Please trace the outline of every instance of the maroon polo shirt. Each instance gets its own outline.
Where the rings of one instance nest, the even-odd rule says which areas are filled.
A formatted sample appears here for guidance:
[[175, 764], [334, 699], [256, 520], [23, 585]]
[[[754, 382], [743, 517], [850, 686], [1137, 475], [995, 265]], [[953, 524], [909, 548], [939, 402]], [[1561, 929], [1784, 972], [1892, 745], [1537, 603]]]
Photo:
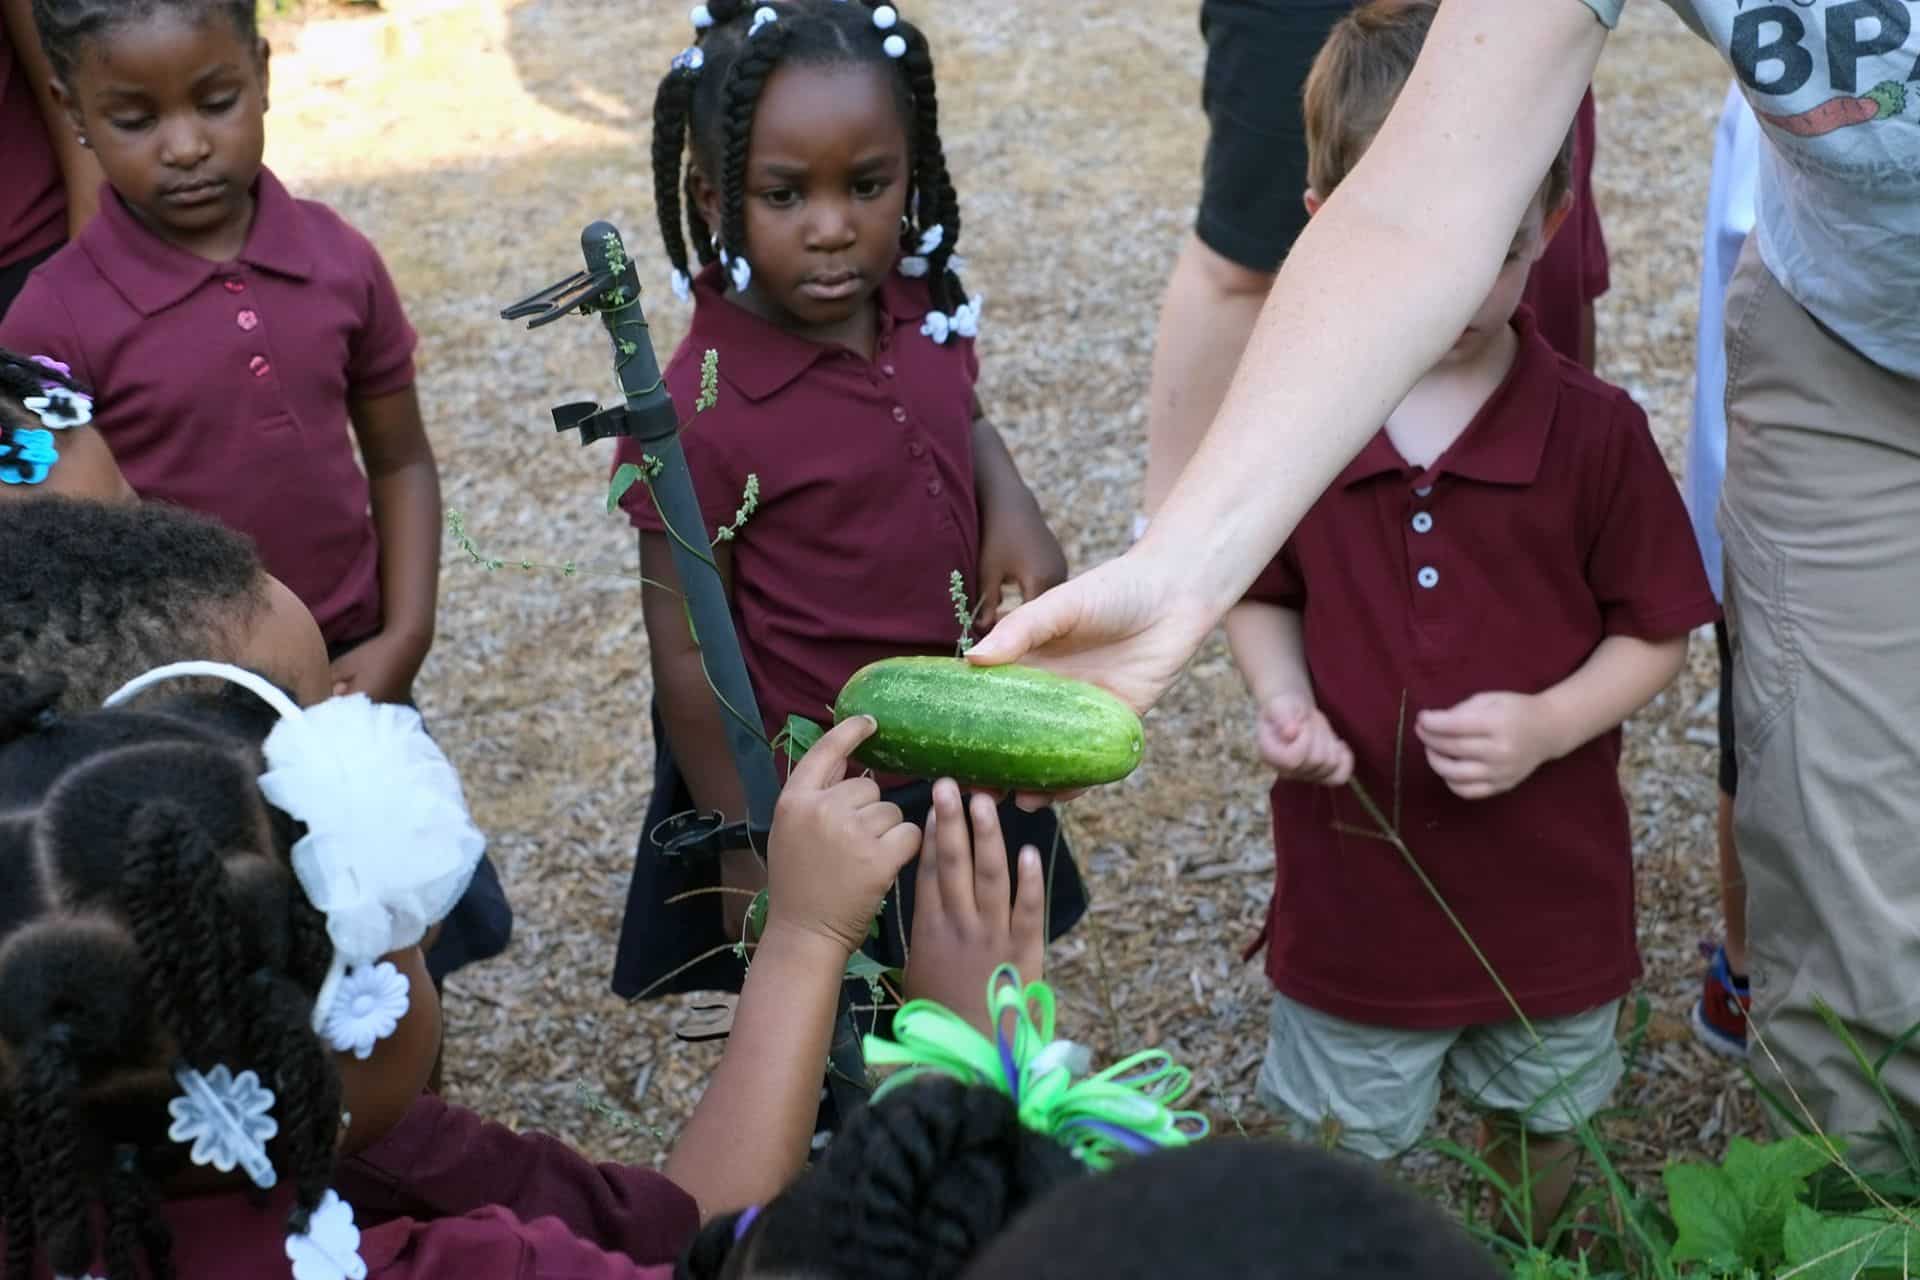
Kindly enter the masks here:
[[[386, 1138], [342, 1166], [332, 1186], [353, 1208], [362, 1233], [360, 1252], [371, 1280], [667, 1280], [675, 1258], [699, 1229], [698, 1209], [686, 1192], [652, 1169], [605, 1164], [597, 1166], [550, 1137], [518, 1134], [433, 1098], [423, 1098]], [[176, 1274], [198, 1280], [252, 1280], [289, 1274], [284, 1243], [292, 1190], [284, 1185], [258, 1208], [246, 1192], [168, 1201], [162, 1211], [172, 1234]], [[412, 1216], [395, 1218], [389, 1210], [399, 1201], [408, 1204]], [[34, 1280], [48, 1280], [42, 1264], [33, 1271]]]
[[206, 513], [254, 539], [267, 569], [303, 599], [333, 648], [366, 639], [382, 625], [377, 538], [349, 421], [349, 402], [398, 392], [413, 383], [415, 337], [385, 266], [368, 240], [322, 204], [294, 199], [265, 168], [257, 181], [255, 222], [236, 261], [215, 264], [170, 245], [147, 231], [116, 195], [104, 192], [100, 213], [75, 240], [35, 272], [0, 326], [0, 347], [59, 357], [96, 393], [94, 421], [136, 493]]
[[4, 24], [0, 22], [0, 176], [0, 266], [16, 263], [59, 244], [65, 238], [67, 209], [64, 182], [41, 108]]
[[[1634, 401], [1554, 353], [1522, 310], [1520, 352], [1510, 373], [1453, 446], [1428, 469], [1409, 467], [1382, 431], [1339, 476], [1249, 592], [1249, 598], [1301, 611], [1315, 700], [1355, 754], [1356, 777], [1387, 812], [1394, 803], [1395, 741], [1404, 695], [1406, 723], [1398, 826], [1412, 852], [1532, 1018], [1574, 1014], [1624, 994], [1638, 974], [1629, 818], [1618, 778], [1620, 732], [1606, 733], [1500, 796], [1474, 801], [1457, 798], [1430, 767], [1411, 727], [1416, 715], [1489, 691], [1541, 692], [1575, 672], [1608, 635], [1666, 641], [1716, 618], [1717, 609], [1675, 484]], [[1506, 1020], [1511, 1012], [1485, 972], [1394, 847], [1340, 828], [1377, 829], [1348, 790], [1282, 781], [1271, 790], [1277, 881], [1266, 930], [1268, 975], [1281, 993], [1348, 1021], [1403, 1028], [1443, 1028]]]
[[[881, 314], [874, 358], [801, 339], [739, 308], [719, 295], [717, 267], [696, 278], [694, 323], [665, 371], [667, 387], [686, 424], [680, 437], [709, 536], [734, 519], [749, 472], [759, 477], [759, 509], [731, 544], [734, 612], [748, 670], [770, 733], [794, 713], [823, 722], [847, 677], [871, 660], [906, 654], [952, 654], [960, 633], [949, 591], [950, 574], [959, 570], [973, 599], [980, 537], [972, 460], [973, 386], [979, 371], [972, 341], [955, 337], [940, 346], [919, 331], [931, 301], [924, 282], [891, 275], [878, 292]], [[703, 352], [718, 350], [719, 394], [715, 408], [693, 418]], [[645, 487], [636, 484], [622, 501], [635, 527], [658, 533], [663, 527]], [[641, 450], [623, 440], [618, 460], [637, 463]]]

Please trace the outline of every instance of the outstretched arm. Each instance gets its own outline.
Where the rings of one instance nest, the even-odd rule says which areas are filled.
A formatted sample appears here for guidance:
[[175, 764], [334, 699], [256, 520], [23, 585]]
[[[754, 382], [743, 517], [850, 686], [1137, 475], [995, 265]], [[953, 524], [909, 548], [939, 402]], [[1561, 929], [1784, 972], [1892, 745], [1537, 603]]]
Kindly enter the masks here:
[[1131, 552], [1013, 612], [972, 653], [988, 664], [1024, 658], [1102, 683], [1142, 710], [1153, 703], [1347, 460], [1456, 337], [1496, 274], [1527, 203], [1569, 128], [1607, 33], [1582, 0], [1450, 0], [1440, 7], [1414, 73], [1366, 155], [1296, 241], [1270, 295], [1222, 409], [1144, 538]]

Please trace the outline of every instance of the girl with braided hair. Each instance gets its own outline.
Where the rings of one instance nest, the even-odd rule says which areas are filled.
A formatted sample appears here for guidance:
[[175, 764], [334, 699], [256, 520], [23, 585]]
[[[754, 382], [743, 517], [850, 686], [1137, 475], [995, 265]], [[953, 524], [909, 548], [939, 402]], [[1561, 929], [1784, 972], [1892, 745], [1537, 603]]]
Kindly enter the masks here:
[[120, 502], [135, 498], [103, 440], [91, 424], [92, 399], [71, 377], [67, 366], [47, 356], [27, 357], [0, 347], [0, 500], [18, 499], [52, 493]]
[[[942, 145], [928, 36], [893, 6], [853, 0], [708, 0], [694, 9], [695, 43], [676, 58], [656, 93], [653, 163], [656, 199], [675, 292], [694, 301], [691, 330], [667, 366], [665, 384], [684, 413], [700, 398], [706, 353], [717, 353], [716, 397], [681, 438], [716, 563], [730, 593], [749, 674], [770, 739], [793, 715], [819, 719], [853, 671], [880, 657], [954, 652], [970, 600], [976, 628], [992, 625], [1007, 585], [1029, 598], [1066, 575], [1065, 557], [976, 394], [979, 299], [967, 297], [957, 272], [961, 214]], [[654, 688], [655, 779], [615, 965], [613, 988], [626, 997], [739, 987], [742, 969], [729, 950], [765, 870], [750, 848], [723, 853], [717, 878], [711, 862], [663, 857], [651, 834], [664, 819], [693, 808], [744, 817], [745, 801], [679, 596], [669, 534], [644, 485], [622, 500], [638, 534]], [[867, 950], [885, 966], [902, 964], [915, 893], [911, 867]], [[1064, 933], [1085, 910], [1085, 888], [1063, 848], [1048, 874], [1051, 934]], [[1059, 849], [1053, 812], [1026, 813], [1007, 803], [1000, 812], [1010, 851]], [[917, 821], [932, 801], [928, 779], [881, 777], [889, 798]], [[619, 461], [642, 464], [640, 447], [623, 441]]]
[[[0, 1015], [0, 1272], [6, 1280], [58, 1277], [341, 1280], [663, 1280], [704, 1217], [773, 1197], [803, 1164], [839, 977], [883, 890], [922, 841], [868, 779], [847, 776], [847, 755], [873, 728], [864, 717], [835, 727], [797, 766], [776, 812], [770, 910], [728, 1053], [661, 1172], [592, 1163], [550, 1138], [514, 1133], [420, 1092], [439, 1044], [439, 1010], [417, 941], [457, 895], [480, 854], [456, 781], [411, 711], [348, 695], [302, 712], [262, 678], [216, 663], [164, 666], [124, 686], [101, 711], [61, 714], [62, 676], [0, 672]], [[980, 935], [1010, 953], [1038, 948], [1038, 914], [1024, 922], [1003, 910]], [[223, 677], [222, 692], [126, 699], [186, 675]], [[934, 857], [973, 861], [956, 820]], [[948, 947], [943, 962], [967, 971], [967, 948]]]

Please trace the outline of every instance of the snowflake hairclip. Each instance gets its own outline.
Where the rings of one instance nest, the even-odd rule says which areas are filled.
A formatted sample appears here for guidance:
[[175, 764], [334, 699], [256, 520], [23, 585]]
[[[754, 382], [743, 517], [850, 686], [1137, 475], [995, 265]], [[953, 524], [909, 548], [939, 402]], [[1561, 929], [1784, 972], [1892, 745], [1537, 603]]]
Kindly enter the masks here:
[[383, 962], [367, 966], [358, 966], [348, 970], [328, 1011], [323, 1033], [330, 1046], [338, 1052], [352, 1052], [357, 1059], [367, 1060], [378, 1041], [392, 1035], [410, 1008], [410, 983], [391, 962]]
[[[356, 1051], [374, 1013], [392, 1009], [391, 986], [378, 976], [380, 957], [417, 944], [431, 925], [445, 918], [468, 886], [487, 843], [468, 815], [458, 775], [410, 707], [374, 703], [363, 694], [336, 696], [303, 711], [267, 680], [222, 662], [183, 662], [157, 668], [125, 685], [105, 702], [114, 707], [161, 680], [199, 676], [223, 678], [250, 690], [281, 715], [263, 747], [267, 770], [258, 781], [265, 800], [306, 826], [306, 834], [292, 847], [292, 868], [310, 902], [325, 916], [334, 956], [314, 1005], [313, 1026], [338, 1051]], [[341, 1003], [349, 970], [374, 972], [352, 983], [352, 995], [372, 998], [356, 1012], [357, 999]], [[384, 1016], [369, 1025], [386, 1026]]]
[[674, 56], [670, 64], [670, 70], [692, 74], [699, 72], [704, 65], [704, 52], [698, 45], [690, 45]]
[[223, 1063], [204, 1074], [183, 1063], [173, 1074], [184, 1092], [167, 1104], [173, 1120], [167, 1134], [172, 1141], [190, 1145], [190, 1159], [196, 1166], [211, 1166], [224, 1174], [240, 1166], [258, 1189], [273, 1189], [278, 1179], [264, 1146], [279, 1130], [270, 1113], [276, 1097], [261, 1085], [254, 1071], [245, 1069], [235, 1077]]
[[361, 1233], [355, 1223], [351, 1206], [329, 1188], [310, 1217], [307, 1231], [302, 1234], [288, 1234], [285, 1243], [285, 1252], [291, 1264], [293, 1280], [366, 1280], [367, 1268], [358, 1251]]
[[682, 302], [690, 301], [691, 295], [691, 281], [686, 273], [676, 268], [672, 270], [670, 277], [670, 287], [675, 298]]
[[750, 265], [746, 258], [742, 256], [736, 256], [731, 261], [729, 268], [729, 273], [736, 291], [744, 293], [748, 288], [751, 281], [752, 273]]
[[763, 27], [776, 21], [778, 17], [777, 13], [772, 7], [764, 5], [754, 11], [748, 34], [749, 39], [755, 36]]

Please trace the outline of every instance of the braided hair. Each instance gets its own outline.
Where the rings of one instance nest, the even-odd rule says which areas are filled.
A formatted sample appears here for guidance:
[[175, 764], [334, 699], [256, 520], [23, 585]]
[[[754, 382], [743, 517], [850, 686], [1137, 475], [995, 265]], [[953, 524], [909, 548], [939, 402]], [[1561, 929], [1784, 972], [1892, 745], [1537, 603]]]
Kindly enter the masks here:
[[[676, 272], [690, 276], [688, 242], [702, 267], [715, 261], [722, 249], [731, 257], [746, 256], [745, 174], [755, 112], [766, 80], [779, 65], [877, 65], [892, 67], [897, 100], [907, 129], [911, 161], [907, 220], [901, 231], [901, 252], [926, 257], [933, 307], [947, 312], [967, 302], [966, 291], [951, 265], [961, 229], [960, 203], [948, 172], [938, 126], [938, 106], [932, 54], [924, 32], [901, 16], [886, 30], [873, 23], [878, 6], [863, 0], [712, 0], [703, 7], [712, 19], [689, 52], [677, 58], [656, 92], [652, 154], [657, 209], [667, 255]], [[693, 195], [694, 173], [702, 173], [721, 195], [722, 219], [720, 228], [709, 228]], [[771, 7], [778, 19], [750, 36], [755, 11]], [[918, 251], [923, 238], [938, 227], [939, 243], [924, 255]], [[904, 52], [894, 58], [885, 47], [896, 38]]]
[[229, 694], [177, 698], [142, 710], [113, 709], [64, 718], [56, 714], [64, 678], [0, 672], [0, 881], [9, 887], [0, 900], [0, 1234], [5, 1236], [5, 1280], [28, 1280], [37, 1256], [57, 1275], [81, 1275], [102, 1260], [108, 1280], [173, 1277], [169, 1233], [159, 1213], [159, 1188], [188, 1167], [188, 1149], [166, 1137], [174, 1067], [252, 1069], [274, 1093], [278, 1131], [266, 1151], [294, 1198], [288, 1229], [303, 1232], [329, 1186], [340, 1117], [341, 1086], [333, 1062], [308, 1022], [331, 956], [323, 918], [296, 885], [287, 860], [298, 826], [262, 800], [257, 781], [271, 710]]
[[817, 1166], [739, 1232], [740, 1214], [716, 1218], [702, 1230], [678, 1265], [677, 1280], [709, 1280], [752, 1273], [803, 1274], [825, 1280], [946, 1280], [957, 1275], [1018, 1214], [1057, 1186], [1078, 1179], [1084, 1168], [1059, 1142], [1022, 1125], [1013, 1102], [1000, 1090], [937, 1076], [891, 1093], [852, 1117]]
[[131, 675], [185, 657], [223, 656], [268, 607], [267, 580], [254, 548], [245, 537], [204, 516], [161, 503], [111, 504], [50, 495], [32, 501], [0, 504], [0, 667], [30, 672], [60, 671], [65, 678], [64, 707], [96, 707]]
[[57, 446], [49, 455], [44, 449], [46, 432], [41, 417], [26, 406], [27, 399], [45, 397], [51, 392], [70, 409], [76, 398], [88, 399], [85, 391], [62, 370], [27, 358], [0, 347], [0, 465], [8, 483], [38, 484], [58, 454]]
[[229, 20], [245, 45], [252, 48], [259, 39], [255, 0], [33, 0], [32, 13], [45, 51], [55, 73], [64, 81], [70, 82], [84, 42], [96, 38], [113, 27], [129, 22], [146, 20], [163, 10], [183, 13], [197, 23], [219, 15]]

